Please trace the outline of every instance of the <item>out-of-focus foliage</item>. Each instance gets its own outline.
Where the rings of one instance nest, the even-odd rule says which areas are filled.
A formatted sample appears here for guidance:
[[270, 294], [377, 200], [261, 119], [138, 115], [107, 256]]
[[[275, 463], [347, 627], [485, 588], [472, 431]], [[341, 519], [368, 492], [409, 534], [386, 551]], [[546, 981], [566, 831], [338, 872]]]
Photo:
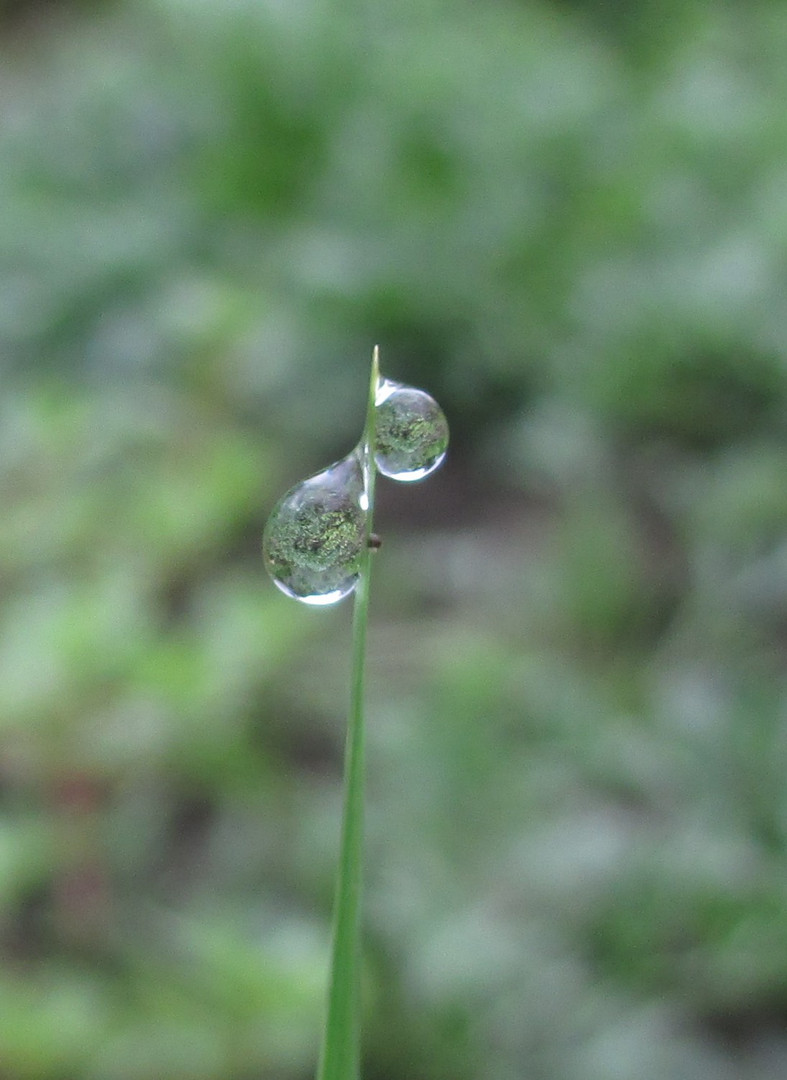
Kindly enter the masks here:
[[258, 543], [266, 513], [287, 486], [351, 448], [362, 423], [370, 346], [379, 340], [388, 374], [434, 391], [452, 421], [452, 456], [426, 490], [380, 484], [370, 669], [367, 1080], [774, 1080], [787, 1072], [787, 741], [784, 646], [787, 617], [787, 259], [787, 11], [778, 0], [595, 5], [426, 1], [389, 5], [332, 0], [129, 0], [123, 5], [38, 5], [4, 34], [0, 67], [0, 935], [0, 1073], [9, 1080], [298, 1080], [312, 1074], [321, 1013], [338, 818], [349, 610], [311, 612], [283, 599], [263, 576]]

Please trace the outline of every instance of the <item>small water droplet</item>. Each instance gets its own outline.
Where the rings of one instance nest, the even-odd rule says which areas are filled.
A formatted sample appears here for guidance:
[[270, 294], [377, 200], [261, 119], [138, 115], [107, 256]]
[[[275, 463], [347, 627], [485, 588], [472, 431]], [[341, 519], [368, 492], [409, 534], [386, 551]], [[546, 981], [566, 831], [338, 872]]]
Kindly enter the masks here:
[[287, 595], [310, 605], [329, 605], [337, 602], [352, 592], [358, 580], [362, 555], [366, 546], [366, 514], [364, 506], [365, 492], [360, 452], [358, 448], [350, 455], [297, 485], [284, 495], [272, 512], [263, 534], [263, 552], [267, 568], [279, 589]]
[[376, 397], [376, 447], [375, 460], [378, 470], [387, 477], [404, 482], [417, 481], [431, 474], [445, 459], [449, 438], [448, 426], [444, 413], [434, 398], [425, 392], [384, 378], [380, 383]]

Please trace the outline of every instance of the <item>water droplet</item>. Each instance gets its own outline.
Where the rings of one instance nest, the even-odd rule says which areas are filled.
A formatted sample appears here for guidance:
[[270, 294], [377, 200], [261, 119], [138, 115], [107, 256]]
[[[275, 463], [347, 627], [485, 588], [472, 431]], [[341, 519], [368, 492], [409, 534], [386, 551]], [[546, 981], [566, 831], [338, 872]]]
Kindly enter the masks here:
[[447, 421], [438, 403], [427, 392], [382, 378], [376, 395], [376, 448], [375, 459], [378, 470], [384, 475], [395, 480], [410, 482], [422, 479], [434, 471], [445, 458], [449, 437]]
[[350, 455], [297, 485], [284, 495], [272, 512], [263, 535], [263, 552], [267, 568], [277, 586], [287, 595], [310, 605], [329, 605], [337, 602], [352, 592], [358, 580], [362, 555], [366, 546], [365, 491], [361, 452], [358, 448]]

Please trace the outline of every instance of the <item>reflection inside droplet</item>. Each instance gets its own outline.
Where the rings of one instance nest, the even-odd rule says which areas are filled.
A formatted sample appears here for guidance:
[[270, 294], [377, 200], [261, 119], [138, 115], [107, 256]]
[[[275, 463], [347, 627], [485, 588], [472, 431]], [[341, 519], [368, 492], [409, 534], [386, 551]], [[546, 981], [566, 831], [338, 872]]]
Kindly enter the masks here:
[[267, 568], [276, 584], [285, 594], [308, 604], [326, 606], [337, 602], [353, 591], [359, 577], [361, 558], [365, 545], [366, 513], [363, 505], [366, 500], [360, 455], [358, 449], [345, 458], [297, 485], [284, 495], [271, 514], [263, 535], [263, 552]]
[[422, 479], [434, 471], [445, 458], [449, 437], [447, 421], [438, 403], [427, 392], [382, 378], [376, 397], [376, 444], [375, 461], [378, 469], [383, 475], [399, 481], [410, 482]]

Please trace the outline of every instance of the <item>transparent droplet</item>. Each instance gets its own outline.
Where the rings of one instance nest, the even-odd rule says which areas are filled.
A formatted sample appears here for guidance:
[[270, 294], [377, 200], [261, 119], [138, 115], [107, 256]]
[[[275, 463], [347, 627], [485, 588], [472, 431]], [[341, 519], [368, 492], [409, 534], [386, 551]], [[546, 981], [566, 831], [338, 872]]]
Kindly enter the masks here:
[[376, 396], [376, 443], [375, 460], [378, 470], [384, 475], [396, 480], [410, 482], [422, 479], [434, 471], [445, 458], [449, 437], [448, 426], [444, 413], [436, 401], [427, 392], [382, 378]]
[[263, 537], [263, 552], [266, 565], [275, 583], [287, 595], [311, 605], [330, 605], [347, 596], [357, 584], [366, 538], [366, 498], [361, 455], [357, 448], [353, 453], [292, 488], [276, 505], [266, 525]]

